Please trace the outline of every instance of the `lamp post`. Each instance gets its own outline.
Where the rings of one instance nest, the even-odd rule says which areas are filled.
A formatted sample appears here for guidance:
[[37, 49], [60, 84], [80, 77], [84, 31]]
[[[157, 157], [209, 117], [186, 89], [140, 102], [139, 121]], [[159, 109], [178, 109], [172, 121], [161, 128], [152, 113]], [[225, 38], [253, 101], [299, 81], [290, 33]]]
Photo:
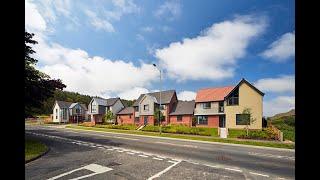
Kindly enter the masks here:
[[161, 70], [162, 69], [158, 68], [156, 64], [153, 64], [153, 66], [157, 68], [159, 70], [160, 76], [160, 91], [159, 94], [160, 98], [159, 102], [160, 100], [159, 105], [159, 131], [161, 135], [161, 104], [162, 106], [161, 101], [161, 97], [162, 85]]

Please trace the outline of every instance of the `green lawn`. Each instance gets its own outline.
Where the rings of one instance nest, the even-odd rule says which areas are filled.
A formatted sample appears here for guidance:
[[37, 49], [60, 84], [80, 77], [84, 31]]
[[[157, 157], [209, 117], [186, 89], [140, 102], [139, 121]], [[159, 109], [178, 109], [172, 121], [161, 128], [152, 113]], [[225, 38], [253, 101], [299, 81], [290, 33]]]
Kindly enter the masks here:
[[38, 156], [43, 153], [47, 151], [48, 147], [42, 143], [41, 143], [37, 141], [26, 139], [25, 142], [25, 161], [27, 161]]
[[222, 139], [218, 137], [206, 136], [188, 135], [182, 134], [162, 133], [161, 135], [157, 132], [150, 132], [133, 130], [129, 130], [111, 129], [106, 128], [88, 127], [72, 125], [68, 125], [67, 128], [77, 129], [88, 130], [93, 130], [103, 132], [113, 132], [131, 134], [145, 135], [152, 136], [168, 137], [173, 138], [184, 139], [197, 140], [213, 142], [220, 142], [225, 143], [242, 144], [249, 145], [262, 146], [280, 148], [294, 149], [295, 148], [294, 144], [289, 144], [278, 142], [267, 142], [251, 140], [240, 140], [228, 138], [224, 139]]
[[285, 116], [287, 117], [283, 117], [275, 119], [271, 121], [271, 124], [278, 128], [279, 130], [283, 132], [284, 139], [286, 140], [295, 141], [295, 117], [293, 116]]

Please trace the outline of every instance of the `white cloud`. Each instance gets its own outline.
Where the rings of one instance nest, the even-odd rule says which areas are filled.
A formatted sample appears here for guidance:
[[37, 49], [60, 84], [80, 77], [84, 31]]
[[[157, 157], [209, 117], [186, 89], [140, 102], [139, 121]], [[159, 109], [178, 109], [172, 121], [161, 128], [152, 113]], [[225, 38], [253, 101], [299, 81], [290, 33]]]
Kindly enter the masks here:
[[99, 17], [98, 16], [97, 14], [92, 11], [88, 10], [85, 11], [86, 14], [89, 18], [91, 25], [93, 25], [95, 28], [99, 30], [103, 30], [107, 32], [115, 32], [115, 30], [113, 26], [110, 22]]
[[269, 48], [262, 53], [260, 54], [265, 58], [267, 58], [275, 62], [284, 62], [288, 60], [290, 58], [295, 56], [295, 32], [288, 32], [280, 37], [279, 39], [275, 41], [270, 45], [269, 44]]
[[264, 101], [263, 105], [264, 109], [264, 116], [265, 116], [269, 117], [279, 113], [287, 112], [288, 111], [295, 108], [295, 97], [293, 96], [279, 96], [275, 98], [268, 101]]
[[104, 11], [103, 13], [105, 18], [111, 21], [114, 20], [119, 21], [123, 15], [128, 14], [132, 14], [141, 12], [140, 11], [140, 7], [135, 4], [132, 0], [113, 0], [112, 3], [113, 4], [115, 8], [111, 10]]
[[189, 100], [187, 101], [191, 100], [195, 100], [196, 94], [195, 92], [191, 91], [181, 91], [181, 92], [177, 94], [179, 100]]
[[40, 60], [41, 64], [37, 68], [41, 71], [49, 75], [53, 78], [60, 78], [67, 86], [66, 90], [92, 95], [97, 95], [105, 97], [121, 93], [129, 98], [129, 93], [124, 93], [127, 91], [133, 89], [141, 92], [143, 87], [148, 87], [152, 81], [158, 78], [158, 73], [152, 65], [142, 63], [139, 65], [135, 65], [131, 62], [126, 62], [122, 60], [112, 60], [96, 56], [90, 57], [86, 51], [79, 49], [73, 49], [67, 48], [55, 43], [46, 43], [46, 41], [39, 38], [39, 44], [35, 45], [34, 48], [36, 52], [35, 57]]
[[269, 92], [282, 93], [287, 92], [294, 93], [295, 89], [295, 79], [294, 75], [282, 75], [282, 76], [275, 78], [269, 78], [259, 79], [254, 85], [260, 90], [265, 92]]
[[169, 20], [173, 20], [178, 18], [181, 14], [181, 5], [178, 1], [170, 0], [165, 2], [161, 5], [159, 7], [154, 13], [155, 16], [159, 18], [167, 18]]
[[144, 36], [140, 35], [142, 34], [137, 34], [136, 37], [137, 40], [144, 41], [145, 40]]
[[245, 56], [247, 47], [250, 41], [264, 31], [266, 24], [266, 19], [262, 17], [258, 18], [255, 18], [251, 16], [239, 16], [230, 21], [225, 21], [213, 24], [211, 27], [202, 32], [202, 34], [194, 38], [186, 38], [181, 41], [183, 42], [173, 42], [167, 47], [161, 49], [157, 49], [155, 55], [164, 66], [170, 77], [181, 81], [189, 79], [196, 80], [219, 80], [232, 77], [233, 76], [237, 60]]
[[31, 32], [38, 31], [42, 31], [46, 30], [46, 23], [45, 21], [39, 12], [37, 7], [32, 1], [28, 0], [26, 0], [25, 3], [25, 28], [29, 31], [33, 31]]
[[138, 98], [141, 94], [149, 93], [149, 90], [145, 88], [139, 87], [135, 87], [132, 89], [130, 89], [119, 93], [118, 96], [119, 97], [122, 99], [130, 100], [134, 100]]

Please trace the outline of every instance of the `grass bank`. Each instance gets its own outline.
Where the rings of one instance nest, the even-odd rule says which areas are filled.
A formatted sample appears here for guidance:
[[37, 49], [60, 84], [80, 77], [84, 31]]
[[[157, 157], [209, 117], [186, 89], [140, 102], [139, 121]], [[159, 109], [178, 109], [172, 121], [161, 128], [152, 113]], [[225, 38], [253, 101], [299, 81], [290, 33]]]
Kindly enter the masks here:
[[248, 145], [261, 146], [279, 148], [293, 149], [295, 148], [294, 144], [290, 144], [278, 142], [266, 141], [246, 140], [241, 140], [229, 138], [223, 139], [217, 137], [207, 136], [190, 135], [182, 134], [162, 133], [161, 135], [157, 132], [151, 132], [132, 130], [111, 129], [107, 128], [92, 127], [88, 127], [72, 125], [68, 125], [67, 128], [76, 129], [87, 130], [91, 130], [103, 132], [112, 132], [130, 134], [144, 135], [151, 136], [167, 137], [172, 138], [183, 139], [196, 140], [212, 142], [220, 142], [224, 143], [241, 144]]
[[48, 147], [42, 143], [40, 143], [40, 142], [28, 139], [26, 139], [25, 142], [25, 162], [29, 161], [30, 160], [39, 156], [44, 153], [48, 150]]

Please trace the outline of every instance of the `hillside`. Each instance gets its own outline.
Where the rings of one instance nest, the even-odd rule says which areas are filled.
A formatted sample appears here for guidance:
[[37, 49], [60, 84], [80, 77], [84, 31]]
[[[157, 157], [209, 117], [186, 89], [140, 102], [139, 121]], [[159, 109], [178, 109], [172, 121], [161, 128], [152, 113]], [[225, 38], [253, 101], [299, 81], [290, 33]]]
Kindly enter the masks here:
[[277, 114], [269, 119], [268, 122], [276, 127], [283, 132], [285, 141], [286, 140], [295, 141], [295, 110], [293, 109], [288, 112], [284, 113]]
[[[43, 104], [42, 108], [38, 109], [37, 112], [38, 115], [47, 115], [52, 113], [52, 110], [55, 100], [73, 102], [79, 102], [88, 105], [90, 102], [93, 96], [85, 95], [74, 92], [62, 91], [58, 90], [54, 92], [54, 97], [50, 98], [43, 102]], [[121, 99], [124, 105], [126, 106], [130, 106], [133, 104], [134, 100], [127, 100]]]

